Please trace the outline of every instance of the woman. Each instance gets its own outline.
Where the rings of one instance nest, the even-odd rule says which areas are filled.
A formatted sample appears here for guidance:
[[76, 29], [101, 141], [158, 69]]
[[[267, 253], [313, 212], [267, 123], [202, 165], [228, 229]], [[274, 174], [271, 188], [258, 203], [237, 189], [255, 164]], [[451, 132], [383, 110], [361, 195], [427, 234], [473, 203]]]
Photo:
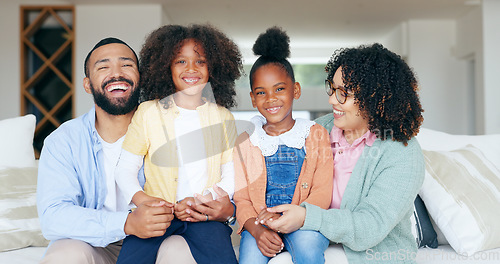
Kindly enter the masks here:
[[417, 92], [417, 82], [412, 71], [400, 57], [379, 44], [339, 50], [334, 53], [326, 67], [328, 75], [325, 85], [334, 112], [315, 120], [329, 131], [334, 157], [334, 183], [332, 201], [329, 211], [306, 203], [298, 205], [281, 205], [267, 210], [284, 214], [280, 218], [265, 225], [284, 234], [298, 230], [318, 230], [333, 243], [342, 243], [349, 263], [415, 263], [417, 247], [411, 232], [410, 216], [413, 210], [413, 203], [424, 178], [424, 160], [419, 144], [414, 137], [418, 132], [423, 119], [422, 110]]

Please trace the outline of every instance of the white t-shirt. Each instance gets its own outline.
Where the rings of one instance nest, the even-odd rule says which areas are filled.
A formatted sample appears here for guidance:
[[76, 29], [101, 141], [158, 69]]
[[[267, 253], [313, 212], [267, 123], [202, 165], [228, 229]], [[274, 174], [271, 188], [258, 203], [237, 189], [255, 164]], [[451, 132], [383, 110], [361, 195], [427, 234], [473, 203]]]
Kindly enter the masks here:
[[176, 197], [177, 202], [187, 197], [192, 197], [196, 193], [200, 193], [206, 185], [208, 178], [208, 168], [205, 148], [205, 144], [198, 112], [195, 110], [191, 110], [178, 107], [179, 111], [179, 116], [175, 119], [174, 124], [176, 138], [177, 152], [179, 164], [179, 170], [178, 183]]
[[125, 138], [125, 135], [113, 143], [109, 143], [105, 141], [99, 136], [99, 139], [102, 145], [103, 157], [104, 172], [106, 180], [107, 195], [106, 195], [104, 204], [103, 209], [113, 212], [120, 211], [125, 211], [131, 208], [130, 207], [121, 193], [115, 182], [115, 169], [121, 152], [122, 144]]

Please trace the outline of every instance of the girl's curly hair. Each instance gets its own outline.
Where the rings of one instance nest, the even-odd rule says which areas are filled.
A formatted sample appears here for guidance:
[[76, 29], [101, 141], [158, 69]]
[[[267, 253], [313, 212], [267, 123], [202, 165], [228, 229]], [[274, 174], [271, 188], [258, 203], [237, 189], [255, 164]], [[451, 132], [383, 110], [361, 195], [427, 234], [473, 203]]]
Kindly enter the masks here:
[[353, 92], [355, 102], [359, 107], [361, 115], [368, 120], [369, 130], [377, 135], [377, 137], [383, 140], [390, 138], [395, 141], [403, 142], [407, 146], [407, 141], [417, 134], [423, 119], [422, 114], [423, 110], [421, 106], [418, 94], [418, 83], [412, 70], [403, 60], [400, 56], [388, 50], [380, 44], [376, 43], [370, 46], [361, 46], [357, 48], [349, 48], [337, 50], [330, 59], [325, 68], [329, 80], [332, 80], [337, 69], [341, 66], [344, 85], [347, 90]]
[[170, 67], [174, 59], [184, 43], [188, 39], [193, 39], [204, 48], [209, 74], [209, 82], [212, 88], [216, 103], [222, 107], [230, 108], [236, 105], [235, 96], [235, 80], [239, 78], [243, 70], [242, 61], [242, 57], [237, 45], [223, 33], [211, 25], [207, 24], [193, 24], [188, 26], [174, 25], [166, 25], [159, 28], [152, 32], [147, 38], [140, 52], [140, 61], [139, 66], [141, 74], [140, 82], [141, 96], [141, 101], [158, 99], [162, 99], [175, 93], [176, 89], [173, 82]]

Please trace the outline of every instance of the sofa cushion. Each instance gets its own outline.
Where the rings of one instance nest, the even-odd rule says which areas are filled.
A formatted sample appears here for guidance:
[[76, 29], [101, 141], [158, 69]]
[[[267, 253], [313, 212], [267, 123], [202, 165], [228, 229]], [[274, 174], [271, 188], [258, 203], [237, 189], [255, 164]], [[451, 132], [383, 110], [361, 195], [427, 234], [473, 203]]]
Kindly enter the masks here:
[[454, 135], [434, 130], [423, 128], [421, 128], [419, 133], [416, 137], [418, 140], [420, 145], [423, 150], [438, 151], [449, 151], [458, 149], [470, 145], [477, 147], [491, 161], [500, 169], [500, 134], [490, 135], [478, 135], [474, 136], [466, 135]]
[[47, 248], [45, 247], [28, 247], [22, 249], [3, 252], [0, 252], [0, 263], [5, 264], [38, 264], [44, 255]]
[[30, 246], [47, 246], [48, 242], [42, 235], [36, 208], [36, 192], [37, 168], [7, 168], [0, 171], [0, 251], [4, 251], [22, 248]]
[[[500, 172], [497, 166], [475, 146], [470, 145], [453, 151], [423, 151], [426, 162], [426, 176], [420, 194], [430, 214], [456, 252], [466, 256], [470, 256], [479, 251], [500, 247]], [[492, 141], [488, 144], [494, 144], [499, 142]]]
[[432, 218], [432, 217], [429, 216], [430, 219], [433, 227], [437, 235], [438, 246], [439, 245], [449, 245], [449, 243], [444, 235]]
[[25, 116], [12, 118], [3, 120], [0, 121], [0, 169], [8, 167], [35, 167], [35, 160], [33, 146], [33, 139], [36, 121], [35, 115], [30, 114]]
[[496, 264], [500, 263], [500, 248], [479, 252], [471, 256], [466, 256], [458, 255], [450, 245], [442, 245], [436, 249], [426, 248], [422, 248], [418, 250], [416, 258], [416, 262], [419, 264]]

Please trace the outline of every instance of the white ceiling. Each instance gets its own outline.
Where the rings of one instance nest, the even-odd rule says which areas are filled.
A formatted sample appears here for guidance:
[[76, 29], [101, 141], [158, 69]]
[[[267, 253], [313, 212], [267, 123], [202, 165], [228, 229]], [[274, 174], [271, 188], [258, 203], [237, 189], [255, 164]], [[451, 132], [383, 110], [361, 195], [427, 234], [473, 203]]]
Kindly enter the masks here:
[[[139, 3], [162, 3], [166, 13], [171, 23], [183, 24], [209, 22], [220, 28], [230, 36], [240, 43], [253, 43], [257, 36], [267, 28], [274, 25], [280, 26], [287, 30], [293, 44], [310, 43], [312, 39], [317, 43], [325, 44], [332, 43], [353, 43], [377, 41], [392, 30], [405, 21], [416, 19], [456, 19], [463, 15], [480, 4], [480, 0], [328, 0], [255, 0], [251, 1], [237, 0], [144, 0]], [[99, 3], [108, 4], [112, 3], [129, 4], [138, 4], [136, 0], [73, 0], [72, 2], [80, 4]]]

